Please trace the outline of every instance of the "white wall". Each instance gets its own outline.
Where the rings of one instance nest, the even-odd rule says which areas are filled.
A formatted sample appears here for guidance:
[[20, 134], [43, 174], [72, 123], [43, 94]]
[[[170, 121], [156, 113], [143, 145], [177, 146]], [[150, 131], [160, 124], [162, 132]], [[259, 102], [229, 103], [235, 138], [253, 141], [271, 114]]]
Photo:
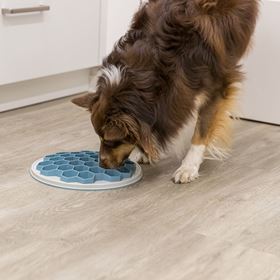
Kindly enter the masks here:
[[243, 102], [242, 101], [244, 115], [246, 118], [271, 123], [280, 124], [280, 91], [279, 84], [280, 76], [279, 77], [280, 62], [280, 1], [273, 1], [265, 0], [261, 6], [261, 16], [258, 23], [252, 51], [245, 62], [246, 74], [246, 80], [245, 84]]
[[102, 0], [103, 8], [107, 9], [107, 17], [105, 30], [103, 29], [106, 33], [106, 37], [104, 38], [106, 42], [105, 47], [105, 52], [102, 53], [103, 56], [111, 51], [115, 43], [121, 36], [125, 34], [128, 28], [134, 13], [138, 9], [140, 1], [138, 0]]

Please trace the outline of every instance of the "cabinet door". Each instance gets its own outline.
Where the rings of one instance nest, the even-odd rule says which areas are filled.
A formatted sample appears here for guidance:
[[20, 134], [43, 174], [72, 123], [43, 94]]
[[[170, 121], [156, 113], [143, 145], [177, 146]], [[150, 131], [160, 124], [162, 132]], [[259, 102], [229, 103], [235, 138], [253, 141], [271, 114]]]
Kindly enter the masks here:
[[87, 68], [98, 65], [99, 59], [99, 40], [100, 18], [100, 0], [47, 0], [43, 1], [33, 0], [0, 0], [0, 4], [2, 8], [17, 8], [38, 6], [42, 4], [51, 6], [49, 11], [10, 15], [0, 15], [0, 85], [46, 76]]
[[245, 94], [243, 102], [245, 117], [251, 119], [271, 123], [280, 124], [280, 97], [279, 80], [280, 58], [280, 16], [280, 1], [267, 1], [262, 1], [261, 10], [261, 15], [258, 24], [252, 51], [245, 62], [247, 76], [245, 84]]

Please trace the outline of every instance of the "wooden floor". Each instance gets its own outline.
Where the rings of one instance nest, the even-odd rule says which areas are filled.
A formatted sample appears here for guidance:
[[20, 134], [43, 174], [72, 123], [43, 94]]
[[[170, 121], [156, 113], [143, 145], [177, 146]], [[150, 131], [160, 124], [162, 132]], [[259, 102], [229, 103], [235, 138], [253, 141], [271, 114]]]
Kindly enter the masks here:
[[248, 122], [239, 122], [232, 157], [224, 163], [209, 161], [202, 166], [202, 175], [199, 180], [189, 185], [174, 185], [170, 180], [173, 172], [180, 164], [175, 158], [163, 161], [157, 166], [144, 168], [145, 175], [143, 180], [133, 187], [115, 191], [103, 192], [79, 192], [62, 190], [45, 186], [31, 179], [27, 171], [33, 161], [48, 153], [71, 150], [98, 149], [98, 141], [92, 130], [87, 113], [71, 104], [66, 99], [7, 113], [0, 114], [0, 279], [7, 280], [23, 279], [30, 280], [51, 280], [55, 279], [78, 280], [182, 280], [280, 280], [280, 127]]

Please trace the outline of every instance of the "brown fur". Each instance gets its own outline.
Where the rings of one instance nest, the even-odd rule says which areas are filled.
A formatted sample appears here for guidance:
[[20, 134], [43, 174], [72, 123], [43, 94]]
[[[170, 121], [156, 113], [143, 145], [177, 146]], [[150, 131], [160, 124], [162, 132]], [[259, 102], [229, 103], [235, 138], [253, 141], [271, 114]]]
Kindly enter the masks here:
[[118, 83], [110, 83], [104, 74], [99, 77], [97, 94], [74, 100], [76, 104], [88, 107], [92, 114], [92, 122], [97, 133], [106, 140], [106, 131], [115, 127], [114, 133], [119, 145], [111, 149], [107, 148], [106, 141], [101, 144], [101, 149], [107, 155], [112, 155], [116, 149], [118, 154], [105, 161], [104, 166], [115, 166], [120, 165], [125, 157], [130, 153], [134, 146], [138, 146], [151, 160], [156, 159], [159, 153], [186, 123], [196, 109], [196, 98], [203, 93], [205, 101], [199, 110], [199, 117], [193, 142], [211, 145], [214, 141], [218, 142], [227, 143], [229, 137], [227, 131], [229, 119], [228, 112], [232, 106], [232, 101], [235, 93], [232, 89], [232, 84], [242, 80], [239, 63], [240, 59], [246, 52], [255, 26], [258, 10], [258, 0], [151, 0], [135, 14], [130, 30], [119, 41], [112, 52], [103, 62], [103, 69], [109, 69], [111, 64], [121, 69], [122, 76]]
[[211, 148], [210, 144], [226, 152], [231, 142], [231, 134], [232, 124], [234, 119], [231, 117], [231, 113], [235, 110], [237, 94], [238, 94], [238, 88], [231, 86], [227, 89], [226, 98], [221, 98], [210, 105], [209, 102], [205, 107], [205, 105], [200, 108], [199, 114], [195, 131], [192, 141], [192, 144], [199, 145], [204, 145]]

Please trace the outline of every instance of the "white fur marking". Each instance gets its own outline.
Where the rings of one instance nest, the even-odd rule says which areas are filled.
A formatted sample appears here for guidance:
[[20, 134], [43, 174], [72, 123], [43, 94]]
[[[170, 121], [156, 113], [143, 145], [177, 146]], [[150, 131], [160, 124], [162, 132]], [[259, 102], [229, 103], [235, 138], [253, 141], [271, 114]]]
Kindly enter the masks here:
[[207, 152], [209, 155], [204, 158], [210, 160], [215, 160], [222, 161], [227, 158], [229, 157], [229, 151], [225, 149], [219, 147], [214, 144], [215, 140], [213, 143], [209, 144], [207, 148]]
[[132, 161], [140, 163], [147, 164], [149, 163], [149, 159], [136, 147], [132, 152], [129, 157]]
[[109, 66], [105, 68], [106, 67], [102, 68], [102, 74], [105, 78], [107, 82], [111, 85], [118, 85], [120, 82], [122, 78], [122, 75], [123, 69], [114, 65], [109, 65]]
[[191, 118], [188, 123], [189, 124], [184, 125], [178, 132], [178, 133], [170, 142], [168, 146], [166, 154], [170, 155], [174, 155], [175, 154], [178, 159], [181, 160], [184, 158], [187, 152], [190, 147], [192, 136], [194, 132], [196, 122], [196, 118]]
[[141, 8], [147, 4], [148, 2], [149, 4], [149, 0], [140, 0], [140, 8]]
[[206, 148], [204, 145], [191, 145], [191, 147], [187, 155], [183, 161], [181, 167], [176, 171], [174, 175], [174, 179], [175, 183], [189, 183], [193, 181], [199, 177], [199, 170], [200, 166], [204, 159], [204, 155]]
[[197, 109], [194, 109], [198, 112], [199, 110], [208, 100], [207, 94], [203, 92], [201, 92], [200, 95], [197, 96], [195, 100], [195, 108]]

